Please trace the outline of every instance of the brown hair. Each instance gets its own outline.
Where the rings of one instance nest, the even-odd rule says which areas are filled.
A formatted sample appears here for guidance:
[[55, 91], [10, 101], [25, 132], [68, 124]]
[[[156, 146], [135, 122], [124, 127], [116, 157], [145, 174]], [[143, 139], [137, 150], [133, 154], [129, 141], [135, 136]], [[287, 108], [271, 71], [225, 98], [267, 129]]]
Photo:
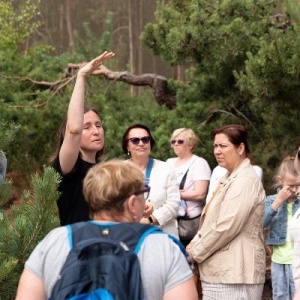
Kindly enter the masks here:
[[250, 158], [251, 154], [247, 138], [247, 132], [246, 128], [241, 125], [231, 124], [233, 125], [226, 125], [218, 128], [213, 131], [213, 137], [217, 134], [225, 134], [228, 138], [231, 143], [236, 147], [238, 147], [242, 142], [245, 146], [245, 151], [246, 157]]
[[150, 142], [151, 150], [154, 147], [155, 143], [155, 141], [152, 136], [151, 133], [150, 129], [145, 125], [141, 124], [134, 124], [126, 129], [125, 133], [123, 134], [122, 141], [122, 148], [124, 153], [127, 154], [128, 154], [127, 146], [128, 144], [128, 135], [131, 129], [140, 128], [146, 130], [150, 137]]
[[[64, 140], [67, 122], [67, 116], [62, 123], [58, 132], [58, 140], [57, 147], [54, 153], [50, 158], [50, 162], [53, 162], [59, 154], [60, 149]], [[98, 111], [96, 108], [92, 107], [85, 106], [84, 109], [84, 114], [90, 111], [92, 111], [98, 115], [100, 119], [100, 116]], [[104, 153], [104, 146], [101, 150], [97, 151], [96, 156], [96, 162], [99, 162]], [[80, 153], [79, 154], [80, 156]]]
[[100, 163], [93, 166], [88, 172], [83, 183], [83, 194], [90, 207], [90, 212], [91, 218], [95, 214], [101, 211], [108, 211], [115, 216], [123, 212], [124, 211], [124, 207], [121, 202], [130, 195], [140, 190], [144, 187], [144, 176], [139, 168], [129, 161], [125, 161], [117, 159], [114, 159], [109, 161]]

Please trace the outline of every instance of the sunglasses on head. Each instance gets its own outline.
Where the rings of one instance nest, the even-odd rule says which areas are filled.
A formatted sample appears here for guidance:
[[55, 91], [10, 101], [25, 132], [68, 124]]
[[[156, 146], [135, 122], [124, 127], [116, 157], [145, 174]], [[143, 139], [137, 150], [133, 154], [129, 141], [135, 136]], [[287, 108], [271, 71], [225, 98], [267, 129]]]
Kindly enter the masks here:
[[172, 145], [175, 145], [176, 143], [180, 145], [184, 144], [184, 140], [182, 139], [173, 139], [170, 141]]
[[137, 145], [141, 142], [140, 141], [144, 144], [148, 144], [150, 142], [151, 138], [150, 136], [145, 136], [140, 138], [136, 137], [133, 137], [128, 139], [132, 144]]

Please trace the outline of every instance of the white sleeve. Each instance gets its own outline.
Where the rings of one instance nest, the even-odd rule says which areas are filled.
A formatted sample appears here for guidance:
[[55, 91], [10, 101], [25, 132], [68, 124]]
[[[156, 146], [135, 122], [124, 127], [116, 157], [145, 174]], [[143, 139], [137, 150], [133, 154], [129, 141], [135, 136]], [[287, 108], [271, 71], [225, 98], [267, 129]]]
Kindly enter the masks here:
[[257, 175], [262, 182], [263, 176], [263, 172], [262, 168], [256, 165], [253, 166], [253, 167]]
[[218, 166], [216, 166], [213, 170], [210, 181], [209, 186], [208, 195], [207, 193], [206, 202], [207, 203], [209, 202], [211, 198], [213, 193], [217, 187], [218, 184], [221, 178], [225, 175], [227, 171], [225, 168]]
[[189, 171], [193, 178], [193, 182], [198, 181], [203, 181], [201, 180], [208, 181], [209, 181], [211, 177], [211, 170], [209, 165], [207, 161], [201, 157], [197, 157], [195, 161], [191, 166], [189, 170]]

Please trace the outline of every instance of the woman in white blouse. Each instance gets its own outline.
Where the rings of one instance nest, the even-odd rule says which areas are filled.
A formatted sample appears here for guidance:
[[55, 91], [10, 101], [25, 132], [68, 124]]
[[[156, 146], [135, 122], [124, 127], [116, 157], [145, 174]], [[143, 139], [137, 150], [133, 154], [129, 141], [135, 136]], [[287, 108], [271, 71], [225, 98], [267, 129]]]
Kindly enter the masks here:
[[150, 194], [148, 200], [153, 207], [153, 212], [149, 218], [142, 218], [141, 222], [147, 224], [159, 225], [164, 231], [178, 238], [178, 234], [177, 230], [176, 221], [177, 214], [180, 201], [180, 196], [176, 178], [173, 169], [165, 162], [155, 159], [149, 157], [151, 150], [155, 144], [155, 142], [148, 127], [142, 124], [135, 124], [129, 127], [128, 127], [123, 136], [122, 142], [122, 146], [124, 153], [131, 157], [130, 161], [139, 167], [144, 172], [145, 176], [144, 184], [150, 186], [151, 188]]
[[[186, 173], [186, 177], [184, 185], [180, 190], [180, 195], [182, 200], [186, 205], [186, 217], [193, 220], [187, 221], [195, 223], [195, 234], [197, 231], [202, 209], [204, 206], [211, 174], [211, 170], [207, 161], [203, 158], [193, 154], [198, 142], [197, 136], [195, 134], [192, 129], [186, 128], [179, 128], [174, 131], [171, 137], [171, 145], [177, 157], [171, 158], [167, 160], [168, 164], [175, 169], [175, 173], [177, 177], [177, 181], [179, 185]], [[194, 236], [189, 237], [189, 234], [182, 236], [180, 230], [180, 221], [179, 224], [179, 235], [181, 242], [186, 246]], [[189, 226], [190, 230], [191, 228], [190, 222]]]

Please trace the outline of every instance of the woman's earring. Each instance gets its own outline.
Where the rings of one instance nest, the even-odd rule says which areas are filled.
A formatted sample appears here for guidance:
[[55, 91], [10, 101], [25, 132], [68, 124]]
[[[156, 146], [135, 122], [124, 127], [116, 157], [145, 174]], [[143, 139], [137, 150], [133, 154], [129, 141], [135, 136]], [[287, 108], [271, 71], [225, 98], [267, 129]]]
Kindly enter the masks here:
[[128, 150], [127, 155], [130, 156], [130, 151], [129, 152]]

